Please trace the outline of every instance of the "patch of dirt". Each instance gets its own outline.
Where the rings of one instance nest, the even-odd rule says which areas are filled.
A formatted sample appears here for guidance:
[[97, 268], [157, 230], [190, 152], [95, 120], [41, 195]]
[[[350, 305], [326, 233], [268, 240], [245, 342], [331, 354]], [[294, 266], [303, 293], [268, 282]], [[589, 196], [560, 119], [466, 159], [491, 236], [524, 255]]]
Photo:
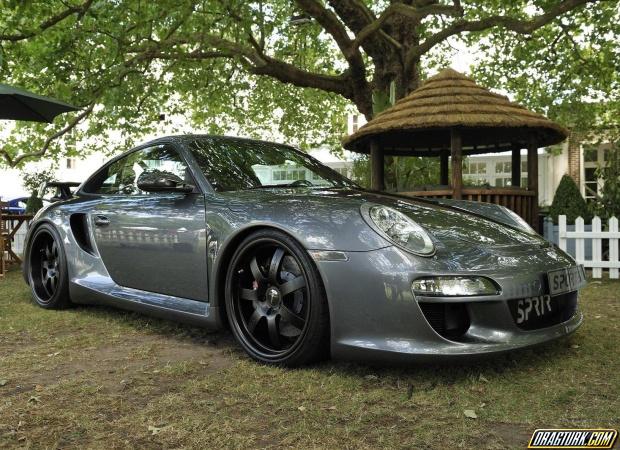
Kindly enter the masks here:
[[535, 429], [535, 427], [530, 425], [513, 423], [497, 422], [487, 422], [489, 431], [498, 436], [503, 442], [503, 446], [506, 448], [526, 448], [530, 440]]
[[89, 380], [88, 384], [104, 392], [111, 393], [121, 393], [128, 390], [132, 385], [133, 379], [140, 378], [141, 382], [156, 381], [158, 391], [167, 392], [165, 377], [168, 367], [184, 363], [196, 367], [194, 373], [200, 376], [219, 371], [233, 365], [234, 359], [229, 355], [228, 345], [222, 345], [213, 340], [207, 341], [145, 334], [147, 335], [132, 335], [120, 344], [113, 344], [76, 350], [63, 350], [57, 355], [49, 358], [44, 371], [30, 373], [28, 377], [20, 379], [19, 384], [2, 392], [8, 396], [17, 394], [34, 389], [37, 385], [49, 387], [74, 380]]

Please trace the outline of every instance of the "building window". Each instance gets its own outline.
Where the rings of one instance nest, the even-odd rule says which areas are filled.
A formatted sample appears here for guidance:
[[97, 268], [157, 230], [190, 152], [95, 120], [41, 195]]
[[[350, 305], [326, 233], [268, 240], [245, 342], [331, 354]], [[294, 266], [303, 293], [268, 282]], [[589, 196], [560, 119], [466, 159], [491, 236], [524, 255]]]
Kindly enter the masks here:
[[598, 160], [598, 149], [596, 148], [588, 148], [584, 149], [584, 162], [592, 162], [596, 163]]
[[586, 167], [584, 170], [585, 180], [584, 178], [585, 195], [585, 199], [588, 200], [595, 199], [598, 193], [599, 185], [598, 179], [596, 175], [597, 167]]
[[334, 168], [335, 171], [342, 175], [346, 177], [348, 177], [348, 170], [346, 167], [343, 167], [339, 168]]
[[508, 187], [512, 185], [512, 181], [510, 177], [497, 177], [495, 180], [495, 186], [498, 187]]
[[469, 174], [473, 175], [480, 174], [486, 174], [487, 172], [487, 163], [485, 162], [471, 162], [471, 161], [464, 164], [463, 171], [464, 174]]
[[274, 170], [272, 173], [272, 181], [285, 181], [306, 180], [306, 169], [289, 169], [287, 170]]
[[[483, 161], [477, 161], [473, 158], [466, 160], [463, 165], [463, 171], [464, 179], [469, 185], [478, 186], [485, 185], [503, 188], [512, 186], [512, 162], [506, 157], [493, 157]], [[527, 161], [521, 161], [520, 186], [526, 189], [528, 182]]]
[[511, 162], [497, 162], [495, 171], [497, 175], [498, 174], [511, 173], [512, 167], [512, 166]]
[[353, 114], [352, 117], [352, 132], [354, 133], [358, 131], [359, 127], [359, 119], [357, 114]]
[[66, 168], [69, 169], [75, 169], [76, 167], [76, 158], [66, 158]]
[[512, 178], [511, 173], [512, 167], [512, 163], [504, 161], [502, 162], [496, 162], [495, 167], [495, 176], [496, 174], [495, 183], [495, 187], [508, 187], [512, 185]]
[[610, 149], [608, 144], [602, 144], [604, 145], [596, 146], [589, 145], [583, 147], [584, 174], [583, 185], [584, 189], [583, 191], [585, 200], [594, 200], [600, 192], [603, 183], [597, 176], [597, 168], [605, 166], [609, 156]]
[[300, 180], [305, 180], [306, 176], [305, 169], [301, 169], [303, 170], [292, 170], [287, 172], [287, 180], [291, 181]]
[[468, 175], [464, 179], [468, 185], [475, 186], [481, 186], [489, 183], [489, 180], [487, 176], [487, 162], [475, 161], [466, 161], [463, 165], [463, 175]]

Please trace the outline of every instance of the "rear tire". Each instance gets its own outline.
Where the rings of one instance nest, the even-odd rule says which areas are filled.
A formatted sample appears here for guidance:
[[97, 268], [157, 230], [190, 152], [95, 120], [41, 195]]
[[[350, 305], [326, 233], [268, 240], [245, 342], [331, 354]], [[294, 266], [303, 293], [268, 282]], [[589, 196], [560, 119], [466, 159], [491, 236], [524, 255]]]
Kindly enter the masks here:
[[227, 316], [234, 336], [251, 358], [263, 363], [292, 367], [308, 364], [325, 358], [329, 351], [329, 316], [326, 298], [320, 276], [306, 250], [290, 236], [275, 230], [261, 230], [250, 235], [242, 242], [233, 255], [226, 275], [225, 294]]
[[44, 224], [37, 228], [30, 239], [31, 243], [27, 257], [28, 269], [28, 282], [30, 286], [33, 300], [40, 306], [47, 309], [64, 309], [71, 306], [68, 285], [68, 276], [66, 255], [60, 237], [55, 229], [50, 224]]

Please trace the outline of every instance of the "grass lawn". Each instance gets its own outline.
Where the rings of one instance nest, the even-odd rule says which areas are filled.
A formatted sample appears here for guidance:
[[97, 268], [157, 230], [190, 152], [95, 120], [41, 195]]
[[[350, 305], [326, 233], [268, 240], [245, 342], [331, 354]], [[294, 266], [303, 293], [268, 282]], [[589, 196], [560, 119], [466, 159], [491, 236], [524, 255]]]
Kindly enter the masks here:
[[[201, 329], [101, 307], [79, 307], [65, 311], [46, 311], [34, 305], [18, 271], [0, 280], [0, 447], [63, 448], [255, 447], [412, 448], [524, 448], [535, 427], [618, 427], [620, 423], [620, 281], [591, 281], [583, 293], [581, 304], [587, 321], [571, 339], [468, 366], [381, 368], [328, 361], [310, 368], [293, 370], [265, 367], [248, 360], [228, 333], [209, 334]], [[464, 410], [474, 410], [477, 418], [465, 417]]]

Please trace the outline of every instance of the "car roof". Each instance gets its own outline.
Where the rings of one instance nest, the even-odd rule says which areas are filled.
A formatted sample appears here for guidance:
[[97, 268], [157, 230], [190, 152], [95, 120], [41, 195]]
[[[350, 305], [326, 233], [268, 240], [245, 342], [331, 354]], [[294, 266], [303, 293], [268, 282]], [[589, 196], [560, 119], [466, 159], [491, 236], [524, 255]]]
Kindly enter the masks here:
[[240, 137], [208, 134], [182, 134], [180, 135], [171, 135], [160, 137], [142, 144], [141, 146], [166, 142], [176, 142], [187, 143], [196, 138], [207, 139], [215, 141], [245, 142], [251, 142], [269, 144], [294, 148], [292, 145], [270, 141]]

